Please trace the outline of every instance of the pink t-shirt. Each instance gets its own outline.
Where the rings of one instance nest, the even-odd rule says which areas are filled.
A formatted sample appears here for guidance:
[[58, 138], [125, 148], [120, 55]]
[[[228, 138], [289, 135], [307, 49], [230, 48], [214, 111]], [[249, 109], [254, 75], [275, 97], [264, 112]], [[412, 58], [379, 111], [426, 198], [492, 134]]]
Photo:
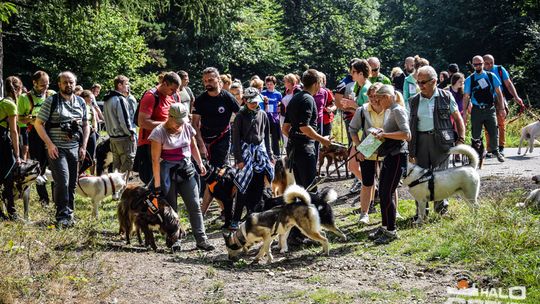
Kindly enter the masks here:
[[328, 99], [328, 95], [327, 91], [323, 88], [320, 88], [320, 89], [317, 94], [313, 96], [316, 106], [318, 119], [317, 117], [317, 123], [321, 123], [323, 120], [323, 116], [325, 104], [327, 99]]
[[191, 158], [191, 139], [196, 133], [195, 129], [187, 122], [183, 126], [181, 131], [177, 134], [169, 134], [162, 123], [152, 130], [151, 134], [149, 135], [148, 140], [160, 143], [162, 147], [161, 158], [168, 161], [179, 161], [185, 158]]

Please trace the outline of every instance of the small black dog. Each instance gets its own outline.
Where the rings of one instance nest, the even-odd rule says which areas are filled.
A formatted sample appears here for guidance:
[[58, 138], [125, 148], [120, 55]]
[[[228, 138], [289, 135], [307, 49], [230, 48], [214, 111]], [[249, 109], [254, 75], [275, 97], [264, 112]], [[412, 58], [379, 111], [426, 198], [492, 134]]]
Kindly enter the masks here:
[[221, 168], [214, 167], [207, 162], [205, 162], [205, 166], [208, 173], [203, 177], [205, 180], [211, 195], [210, 201], [207, 202], [203, 201], [203, 206], [208, 206], [213, 198], [219, 201], [223, 206], [225, 218], [224, 229], [230, 225], [232, 218], [232, 211], [235, 195], [236, 197], [237, 188], [234, 183], [234, 179], [236, 174], [236, 170], [230, 166], [225, 166]]
[[159, 231], [166, 236], [166, 246], [171, 249], [178, 239], [185, 236], [185, 232], [182, 228], [177, 214], [164, 198], [158, 197], [152, 197], [149, 190], [143, 187], [132, 185], [128, 185], [122, 195], [121, 200], [118, 206], [118, 217], [120, 224], [120, 233], [125, 233], [126, 243], [130, 244], [130, 236], [135, 230], [137, 233], [138, 241], [142, 246], [142, 240], [140, 234], [141, 229], [145, 236], [145, 246], [150, 246], [155, 252], [157, 248], [152, 230], [152, 227], [159, 227]]
[[[476, 139], [472, 138], [471, 147], [478, 153], [479, 157], [479, 162], [478, 169], [482, 169], [483, 163], [486, 156], [485, 149], [482, 138], [478, 139]], [[469, 163], [465, 158], [462, 162], [464, 165]]]
[[[336, 226], [333, 211], [330, 203], [337, 199], [337, 194], [335, 190], [327, 187], [316, 193], [309, 191], [311, 202], [316, 208], [319, 214], [320, 222], [323, 228], [334, 233], [344, 241], [348, 240], [347, 239], [346, 235]], [[275, 197], [271, 197], [271, 189], [266, 189], [263, 193], [263, 199], [254, 208], [254, 212], [261, 212], [269, 210], [273, 208], [285, 205], [285, 202], [283, 196]]]

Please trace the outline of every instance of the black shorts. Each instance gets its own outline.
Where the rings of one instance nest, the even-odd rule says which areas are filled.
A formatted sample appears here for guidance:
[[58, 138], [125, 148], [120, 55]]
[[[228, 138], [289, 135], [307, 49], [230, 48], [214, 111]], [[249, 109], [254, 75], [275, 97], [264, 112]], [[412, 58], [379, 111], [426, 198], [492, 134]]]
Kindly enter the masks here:
[[359, 162], [360, 164], [362, 179], [362, 185], [366, 186], [367, 187], [373, 186], [374, 183], [376, 166], [377, 161], [371, 160], [366, 160]]
[[27, 146], [28, 144], [28, 136], [27, 127], [20, 127], [20, 134], [22, 145]]

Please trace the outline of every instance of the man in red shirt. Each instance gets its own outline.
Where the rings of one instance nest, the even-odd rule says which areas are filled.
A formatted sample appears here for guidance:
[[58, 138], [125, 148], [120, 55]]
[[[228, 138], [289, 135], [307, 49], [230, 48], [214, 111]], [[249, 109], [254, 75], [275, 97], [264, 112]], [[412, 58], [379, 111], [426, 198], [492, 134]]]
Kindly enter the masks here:
[[140, 180], [147, 184], [152, 180], [152, 165], [150, 151], [150, 144], [148, 137], [154, 128], [167, 120], [169, 113], [169, 109], [172, 103], [180, 102], [180, 98], [176, 93], [181, 83], [179, 75], [173, 72], [168, 72], [163, 75], [162, 81], [156, 87], [149, 90], [145, 93], [139, 103], [139, 110], [137, 120], [139, 128], [138, 146], [134, 163], [134, 171], [139, 172]]

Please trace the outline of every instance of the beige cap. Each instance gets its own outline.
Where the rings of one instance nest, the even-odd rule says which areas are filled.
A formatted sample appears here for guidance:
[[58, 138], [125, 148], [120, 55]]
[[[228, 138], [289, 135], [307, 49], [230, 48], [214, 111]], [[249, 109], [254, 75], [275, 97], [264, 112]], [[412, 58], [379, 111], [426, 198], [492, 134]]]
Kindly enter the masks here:
[[169, 113], [169, 117], [171, 117], [175, 119], [177, 123], [181, 124], [189, 121], [187, 108], [181, 103], [175, 103], [170, 106]]

